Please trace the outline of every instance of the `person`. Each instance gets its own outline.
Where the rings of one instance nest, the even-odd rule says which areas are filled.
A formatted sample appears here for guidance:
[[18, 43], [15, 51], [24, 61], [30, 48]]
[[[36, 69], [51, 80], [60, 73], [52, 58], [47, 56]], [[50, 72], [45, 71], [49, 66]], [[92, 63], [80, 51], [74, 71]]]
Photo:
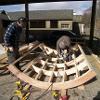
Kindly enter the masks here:
[[71, 45], [71, 41], [70, 37], [63, 35], [65, 36], [61, 36], [58, 40], [56, 44], [56, 49], [58, 53], [59, 58], [60, 57], [61, 57], [65, 58], [63, 59], [67, 61], [71, 60], [70, 55]]
[[[12, 22], [7, 28], [5, 32], [4, 39], [4, 43], [7, 49], [8, 63], [9, 64], [10, 64], [14, 61], [20, 57], [19, 52], [19, 43], [20, 35], [22, 32], [22, 31], [26, 24], [26, 18], [22, 17], [20, 17], [16, 22]], [[16, 67], [19, 69], [20, 69], [19, 64], [20, 63], [16, 63]]]

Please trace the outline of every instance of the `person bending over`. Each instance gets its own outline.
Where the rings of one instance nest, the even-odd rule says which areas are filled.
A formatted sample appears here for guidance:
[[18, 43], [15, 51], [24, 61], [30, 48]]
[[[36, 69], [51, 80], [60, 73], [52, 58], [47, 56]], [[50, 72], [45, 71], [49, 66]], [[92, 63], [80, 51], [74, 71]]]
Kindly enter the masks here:
[[56, 45], [56, 49], [58, 53], [59, 58], [60, 57], [61, 57], [65, 58], [63, 59], [67, 61], [71, 60], [71, 53], [70, 55], [71, 47], [71, 41], [70, 37], [63, 35], [65, 36], [60, 37], [57, 42]]
[[[26, 18], [22, 17], [21, 17], [15, 22], [13, 22], [9, 25], [8, 26], [5, 32], [4, 39], [4, 43], [7, 49], [8, 63], [10, 64], [14, 61], [20, 57], [19, 52], [19, 44], [20, 34], [22, 33], [22, 29], [26, 26]], [[20, 69], [19, 64], [18, 62], [16, 65], [18, 69]]]

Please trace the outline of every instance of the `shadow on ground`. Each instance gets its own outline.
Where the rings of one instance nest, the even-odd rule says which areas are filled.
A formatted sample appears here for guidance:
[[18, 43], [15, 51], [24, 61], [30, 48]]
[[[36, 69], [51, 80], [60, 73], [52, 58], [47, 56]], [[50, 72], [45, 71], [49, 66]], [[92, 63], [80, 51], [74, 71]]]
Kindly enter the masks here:
[[[82, 37], [85, 39], [87, 47], [88, 46], [89, 46], [92, 51], [92, 52], [100, 57], [100, 38], [98, 37], [94, 37], [94, 39], [92, 43], [92, 44], [91, 48], [89, 45], [89, 35], [88, 37], [87, 35]], [[89, 54], [89, 52], [86, 53]]]
[[93, 100], [100, 100], [100, 91], [99, 91], [96, 96], [96, 97], [93, 98]]

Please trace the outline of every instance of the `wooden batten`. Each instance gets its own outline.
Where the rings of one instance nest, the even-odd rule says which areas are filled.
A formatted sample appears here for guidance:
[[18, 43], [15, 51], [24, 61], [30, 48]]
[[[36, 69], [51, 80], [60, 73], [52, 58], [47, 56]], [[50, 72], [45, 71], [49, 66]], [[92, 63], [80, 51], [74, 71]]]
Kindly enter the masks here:
[[46, 69], [48, 67], [46, 65], [48, 61], [48, 59], [46, 59], [46, 60], [42, 67], [40, 68], [42, 69]]
[[50, 77], [48, 82], [53, 82], [54, 75], [53, 71]]
[[32, 67], [33, 61], [30, 62], [23, 67], [27, 68], [23, 71], [25, 73], [26, 72]]
[[41, 75], [42, 77], [43, 71], [41, 69], [38, 74], [37, 74], [35, 78], [36, 80], [40, 79]]
[[66, 72], [64, 72], [62, 82], [66, 82], [64, 81], [68, 80], [68, 76], [67, 76]]
[[53, 82], [54, 74], [55, 69], [56, 71], [56, 67], [57, 69], [56, 64], [53, 68], [52, 73], [49, 79], [49, 82]]

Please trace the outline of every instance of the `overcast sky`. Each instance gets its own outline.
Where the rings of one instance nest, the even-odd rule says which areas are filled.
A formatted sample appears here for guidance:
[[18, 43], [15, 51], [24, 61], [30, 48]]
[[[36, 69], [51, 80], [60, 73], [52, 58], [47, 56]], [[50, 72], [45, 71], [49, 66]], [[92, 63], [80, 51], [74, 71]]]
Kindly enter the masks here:
[[[74, 2], [76, 1], [73, 1], [69, 2], [58, 2], [44, 3], [39, 3], [29, 4], [29, 10], [48, 10], [63, 9], [73, 9], [76, 14], [83, 14], [83, 12], [87, 9], [92, 6], [92, 1], [78, 1]], [[8, 6], [0, 6], [1, 11], [2, 9], [8, 12], [23, 11], [24, 11], [25, 7], [24, 9], [24, 5], [12, 5]]]

